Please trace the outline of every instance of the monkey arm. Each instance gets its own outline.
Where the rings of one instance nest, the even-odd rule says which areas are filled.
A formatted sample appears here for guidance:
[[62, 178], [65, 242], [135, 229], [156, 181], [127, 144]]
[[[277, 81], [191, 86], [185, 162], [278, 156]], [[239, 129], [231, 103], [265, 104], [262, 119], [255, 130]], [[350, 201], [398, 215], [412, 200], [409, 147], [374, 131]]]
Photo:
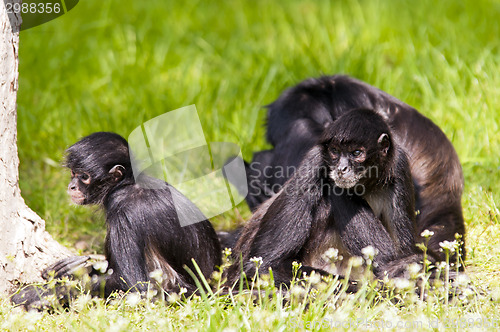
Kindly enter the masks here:
[[107, 298], [113, 290], [121, 290], [126, 291], [133, 287], [140, 291], [145, 291], [147, 288], [146, 282], [148, 281], [144, 252], [145, 242], [145, 235], [139, 232], [139, 227], [133, 223], [144, 222], [141, 220], [134, 220], [123, 210], [121, 211], [108, 211], [108, 214], [113, 213], [112, 223], [108, 222], [108, 231], [106, 239], [106, 258], [108, 261], [108, 273], [112, 273], [106, 277], [104, 294]]
[[397, 254], [397, 248], [394, 242], [380, 220], [376, 217], [368, 204], [361, 198], [357, 196], [340, 195], [332, 197], [332, 212], [333, 220], [340, 234], [343, 246], [354, 256], [363, 256], [362, 249], [366, 247], [371, 246], [379, 251], [375, 257], [373, 263], [374, 272], [378, 277], [383, 270], [383, 266], [388, 262], [394, 260]]
[[398, 148], [396, 155], [397, 160], [394, 181], [392, 201], [392, 215], [390, 216], [391, 226], [391, 232], [400, 252], [406, 256], [416, 253], [415, 245], [416, 225], [415, 202], [415, 193], [408, 160], [405, 153]]
[[[292, 259], [297, 255], [309, 236], [312, 220], [311, 209], [306, 206], [305, 200], [294, 202], [289, 202], [290, 198], [285, 192], [281, 192], [275, 200], [261, 220], [249, 253], [247, 258], [257, 257], [261, 257], [263, 261], [261, 268], [262, 271], [266, 271], [270, 266], [274, 269], [279, 267], [280, 263]], [[255, 269], [255, 264], [247, 260], [244, 264], [244, 269], [247, 274]]]
[[[269, 267], [273, 268], [276, 282], [285, 281], [290, 282], [292, 260], [296, 260], [300, 251], [309, 238], [312, 224], [315, 219], [316, 210], [322, 199], [322, 184], [319, 169], [324, 165], [322, 146], [316, 146], [309, 151], [304, 161], [291, 179], [287, 181], [281, 191], [273, 197], [271, 203], [265, 205], [255, 213], [254, 218], [259, 219], [250, 221], [248, 225], [254, 230], [245, 231], [240, 239], [238, 248], [249, 249], [241, 252], [243, 257], [243, 268], [248, 276], [252, 276], [255, 270], [255, 263], [248, 260], [253, 257], [261, 257], [263, 261], [260, 270], [266, 272]], [[249, 241], [245, 233], [250, 233], [251, 240]]]

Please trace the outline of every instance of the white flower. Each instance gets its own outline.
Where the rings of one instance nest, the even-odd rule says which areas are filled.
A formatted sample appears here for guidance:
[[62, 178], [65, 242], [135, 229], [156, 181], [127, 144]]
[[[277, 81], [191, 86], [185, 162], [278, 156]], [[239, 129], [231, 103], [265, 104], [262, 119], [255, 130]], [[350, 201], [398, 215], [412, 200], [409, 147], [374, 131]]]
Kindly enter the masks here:
[[326, 259], [334, 261], [338, 259], [338, 256], [339, 250], [335, 248], [329, 248], [328, 250], [323, 253], [325, 254], [323, 254]]
[[433, 231], [430, 231], [426, 229], [427, 230], [424, 230], [421, 234], [422, 237], [427, 238], [431, 237], [435, 234], [434, 233]]
[[304, 295], [306, 291], [305, 290], [304, 288], [296, 285], [293, 285], [290, 291], [292, 295], [296, 296], [300, 296]]
[[361, 257], [355, 256], [353, 257], [351, 257], [351, 259], [352, 267], [357, 268], [361, 266], [362, 266], [363, 262], [363, 259]]
[[444, 241], [439, 243], [440, 247], [453, 253], [458, 245], [458, 243], [456, 240], [451, 242], [446, 240]]
[[132, 292], [126, 296], [126, 304], [127, 304], [132, 307], [134, 307], [140, 302], [141, 298], [140, 294], [136, 292]]
[[146, 298], [150, 300], [157, 296], [158, 295], [158, 291], [155, 289], [148, 288], [146, 295]]
[[169, 303], [175, 303], [180, 300], [180, 296], [176, 293], [171, 293], [169, 294], [168, 295], [168, 299], [167, 299]]
[[187, 289], [185, 287], [181, 287], [180, 290], [179, 295], [181, 295], [187, 293]]
[[93, 264], [93, 268], [101, 273], [105, 273], [108, 267], [108, 263], [107, 260], [102, 260], [104, 261], [99, 261]]
[[414, 276], [418, 274], [420, 271], [422, 267], [420, 264], [416, 263], [413, 263], [408, 266], [408, 270], [410, 274], [410, 275]]
[[446, 262], [443, 261], [436, 264], [436, 266], [437, 268], [441, 270], [445, 269], [447, 265]]
[[154, 280], [160, 284], [162, 283], [163, 279], [163, 271], [160, 269], [155, 269], [155, 270], [149, 273], [149, 277]]
[[396, 288], [401, 289], [405, 289], [410, 288], [411, 285], [409, 280], [405, 278], [395, 278], [394, 280], [394, 284]]
[[366, 259], [372, 259], [378, 254], [378, 250], [375, 248], [371, 246], [364, 247], [361, 251], [365, 258]]
[[267, 280], [265, 280], [261, 278], [259, 278], [255, 284], [257, 287], [261, 288], [265, 288], [269, 287], [269, 281]]
[[309, 275], [309, 280], [311, 284], [315, 285], [319, 283], [321, 280], [321, 275], [320, 277], [319, 273], [315, 273], [314, 270], [310, 276]]
[[262, 257], [254, 257], [250, 258], [250, 261], [256, 264], [257, 268], [258, 267], [263, 263]]
[[78, 297], [75, 301], [75, 306], [78, 311], [83, 311], [86, 306], [92, 299], [91, 295], [87, 293]]
[[228, 257], [230, 256], [232, 252], [231, 248], [226, 248], [223, 250], [223, 254], [227, 257]]

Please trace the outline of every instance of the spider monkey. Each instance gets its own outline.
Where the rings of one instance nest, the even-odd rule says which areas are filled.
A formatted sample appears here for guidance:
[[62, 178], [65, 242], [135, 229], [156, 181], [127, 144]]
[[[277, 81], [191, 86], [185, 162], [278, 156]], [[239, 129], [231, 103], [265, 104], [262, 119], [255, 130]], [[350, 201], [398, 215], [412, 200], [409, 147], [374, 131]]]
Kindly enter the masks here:
[[[362, 256], [362, 249], [369, 246], [379, 250], [373, 261], [373, 272], [378, 278], [403, 276], [407, 263], [421, 260], [415, 245], [416, 220], [415, 215], [415, 197], [409, 162], [405, 153], [394, 140], [388, 125], [380, 115], [370, 109], [356, 109], [341, 115], [337, 120], [327, 127], [319, 140], [306, 154], [296, 172], [284, 185], [281, 190], [260, 206], [245, 227], [234, 249], [233, 256], [236, 260], [228, 271], [228, 282], [233, 283], [239, 279], [242, 266], [246, 276], [255, 274], [255, 265], [249, 258], [261, 257], [263, 262], [260, 271], [266, 271], [271, 266], [276, 284], [288, 283], [292, 277], [292, 261], [301, 262], [303, 272], [317, 271], [322, 274], [342, 274], [348, 257]], [[330, 248], [336, 248], [345, 259], [339, 266], [333, 266], [322, 255]]]
[[[150, 272], [160, 269], [163, 276], [162, 288], [166, 291], [178, 291], [181, 287], [192, 293], [196, 289], [195, 282], [185, 267], [196, 272], [192, 259], [196, 262], [205, 278], [209, 278], [215, 267], [221, 265], [221, 249], [216, 233], [208, 220], [182, 227], [179, 221], [179, 213], [198, 217], [201, 213], [196, 206], [177, 190], [165, 182], [142, 175], [140, 179], [144, 186], [136, 182], [132, 171], [129, 148], [126, 140], [117, 134], [108, 132], [97, 132], [83, 138], [68, 148], [65, 165], [71, 171], [71, 180], [68, 186], [68, 192], [73, 202], [82, 205], [97, 205], [102, 206], [106, 214], [107, 233], [105, 243], [105, 254], [108, 265], [106, 273], [91, 285], [91, 294], [109, 296], [112, 292], [132, 290], [142, 292], [147, 290]], [[43, 307], [46, 302], [44, 297], [54, 292], [46, 289], [40, 289], [30, 286], [13, 297], [12, 301], [17, 304], [23, 304], [25, 308]], [[86, 261], [86, 257], [70, 257], [55, 264], [42, 273], [47, 278], [49, 271], [54, 271], [56, 278], [71, 274], [74, 270]], [[59, 296], [66, 298], [67, 288], [55, 289]]]
[[[430, 120], [413, 108], [383, 91], [351, 77], [339, 75], [308, 79], [283, 92], [279, 98], [268, 106], [267, 141], [273, 145], [272, 149], [255, 153], [252, 162], [246, 164], [249, 195], [245, 199], [253, 212], [264, 202], [277, 193], [294, 173], [300, 163], [306, 159], [308, 151], [315, 146], [327, 127], [344, 114], [360, 108], [372, 109], [381, 116], [392, 131], [392, 139], [408, 157], [415, 191], [416, 216], [416, 242], [424, 242], [420, 235], [425, 230], [433, 231], [434, 235], [429, 239], [428, 249], [441, 260], [445, 260], [445, 256], [440, 247], [439, 243], [446, 240], [451, 241], [455, 240], [455, 234], [464, 235], [465, 231], [461, 203], [464, 181], [461, 166], [456, 152], [451, 143], [440, 129]], [[463, 261], [465, 258], [465, 245], [462, 238], [460, 251]]]

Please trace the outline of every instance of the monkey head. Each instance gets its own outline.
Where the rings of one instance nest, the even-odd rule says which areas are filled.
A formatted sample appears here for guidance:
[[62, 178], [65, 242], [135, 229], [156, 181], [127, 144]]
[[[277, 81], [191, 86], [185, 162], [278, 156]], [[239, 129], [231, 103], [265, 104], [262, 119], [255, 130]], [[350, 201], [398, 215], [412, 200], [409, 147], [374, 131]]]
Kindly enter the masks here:
[[128, 145], [126, 140], [117, 134], [105, 132], [98, 132], [83, 138], [79, 141], [68, 148], [65, 165], [71, 172], [71, 180], [68, 186], [68, 193], [74, 203], [81, 205], [102, 203], [108, 193], [123, 180], [132, 176]]
[[392, 142], [389, 129], [381, 116], [371, 110], [365, 109], [357, 109], [342, 115], [326, 129], [322, 141], [327, 153], [326, 157], [329, 161], [329, 176], [335, 183], [337, 187], [348, 189], [358, 185], [368, 186], [370, 190], [374, 184], [384, 180], [387, 169], [390, 165], [393, 154]]

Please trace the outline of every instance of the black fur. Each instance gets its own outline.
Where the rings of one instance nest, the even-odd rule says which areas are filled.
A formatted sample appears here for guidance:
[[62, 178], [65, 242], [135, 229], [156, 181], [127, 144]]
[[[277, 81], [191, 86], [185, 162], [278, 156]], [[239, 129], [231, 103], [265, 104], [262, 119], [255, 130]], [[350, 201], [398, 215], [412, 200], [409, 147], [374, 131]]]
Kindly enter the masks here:
[[[464, 235], [465, 231], [461, 203], [461, 197], [464, 184], [461, 166], [457, 155], [451, 143], [439, 128], [415, 109], [384, 92], [363, 82], [347, 76], [336, 75], [305, 80], [296, 86], [287, 90], [274, 102], [268, 106], [267, 140], [273, 145], [273, 149], [255, 153], [252, 162], [247, 164], [247, 176], [249, 187], [249, 193], [246, 199], [252, 211], [280, 190], [296, 169], [306, 154], [318, 141], [327, 126], [335, 122], [338, 117], [355, 109], [366, 108], [375, 110], [389, 126], [393, 135], [393, 139], [408, 157], [415, 189], [416, 209], [419, 213], [416, 220], [417, 226], [417, 242], [421, 242], [420, 233], [426, 229], [435, 232], [429, 242], [429, 249], [444, 260], [444, 254], [440, 252], [439, 243], [445, 240], [454, 241], [456, 233]], [[461, 249], [462, 258], [465, 258], [464, 245]]]
[[[143, 292], [147, 289], [147, 283], [150, 279], [149, 273], [157, 269], [162, 269], [164, 280], [162, 286], [165, 291], [178, 291], [180, 287], [185, 287], [190, 293], [196, 289], [195, 283], [184, 267], [195, 271], [192, 259], [196, 261], [205, 277], [209, 278], [215, 267], [221, 264], [221, 249], [216, 233], [207, 219], [181, 228], [177, 213], [183, 213], [187, 215], [197, 215], [201, 214], [197, 207], [178, 191], [167, 183], [153, 178], [142, 177], [140, 186], [134, 179], [131, 166], [128, 145], [125, 139], [115, 133], [98, 132], [84, 138], [67, 149], [66, 165], [72, 172], [73, 176], [68, 191], [77, 204], [101, 204], [106, 212], [107, 235], [105, 243], [105, 255], [109, 265], [103, 288], [101, 281], [94, 283], [91, 290], [91, 294], [108, 296], [115, 291], [126, 291], [130, 289]], [[40, 298], [37, 294], [27, 294], [22, 292], [13, 298], [14, 303], [22, 303], [26, 306]], [[64, 261], [55, 268], [57, 277], [59, 271], [65, 271], [66, 265]], [[173, 203], [173, 196], [177, 202], [182, 202], [181, 212]]]
[[[335, 271], [321, 255], [329, 248], [337, 248], [346, 261], [351, 256], [362, 256], [362, 249], [371, 246], [379, 251], [374, 260], [374, 274], [382, 279], [386, 271], [390, 277], [402, 276], [405, 271], [393, 268], [393, 262], [411, 256], [418, 257], [415, 245], [415, 207], [413, 186], [408, 161], [404, 152], [392, 142], [389, 128], [380, 116], [369, 110], [354, 110], [339, 117], [337, 121], [327, 128], [318, 143], [309, 150], [298, 169], [278, 193], [260, 206], [244, 229], [234, 249], [233, 256], [235, 261], [228, 271], [228, 282], [233, 283], [239, 279], [241, 268], [250, 278], [255, 272], [255, 263], [251, 261], [251, 257], [261, 257], [263, 262], [260, 270], [266, 272], [271, 266], [276, 284], [288, 283], [292, 276], [292, 261], [302, 262], [303, 271], [317, 271], [322, 274]], [[380, 172], [362, 178], [357, 182], [366, 189], [361, 193], [337, 186], [331, 174], [338, 165], [338, 161], [332, 158], [333, 149], [345, 150], [354, 149], [364, 149], [367, 157], [363, 163], [363, 167], [378, 167]], [[390, 144], [379, 145], [377, 141], [381, 136], [389, 138]], [[370, 206], [374, 201], [382, 207]], [[373, 211], [379, 211], [376, 216]]]

